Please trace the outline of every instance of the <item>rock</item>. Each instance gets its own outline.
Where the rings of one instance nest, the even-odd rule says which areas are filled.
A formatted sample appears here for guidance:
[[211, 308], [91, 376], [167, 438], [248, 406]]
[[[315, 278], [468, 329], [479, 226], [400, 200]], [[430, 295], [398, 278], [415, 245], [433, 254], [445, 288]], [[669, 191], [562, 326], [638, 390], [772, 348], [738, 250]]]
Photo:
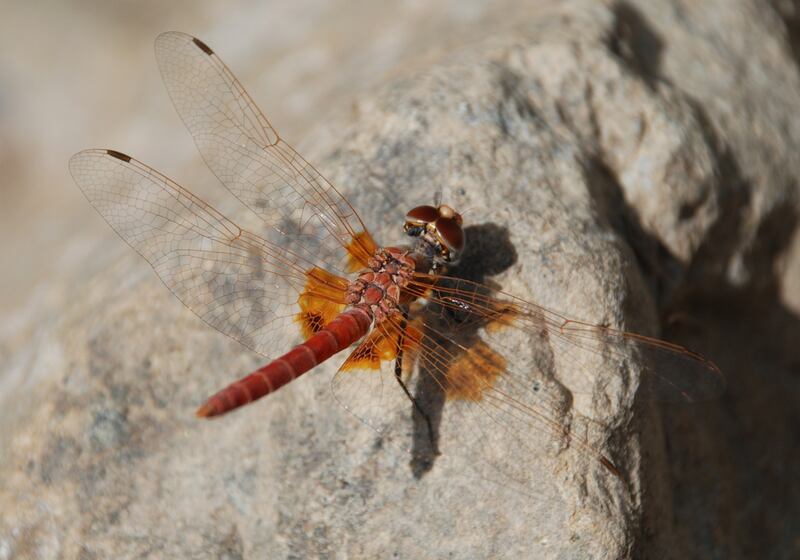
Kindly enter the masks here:
[[[31, 344], [22, 379], [4, 405], [0, 497], [0, 557], [165, 557], [220, 558], [394, 557], [519, 558], [747, 557], [767, 549], [782, 557], [792, 556], [800, 501], [791, 466], [798, 464], [795, 430], [800, 393], [796, 377], [798, 320], [784, 301], [798, 298], [798, 285], [782, 285], [780, 262], [796, 263], [797, 188], [800, 136], [800, 79], [783, 20], [763, 4], [741, 0], [690, 4], [665, 0], [604, 5], [573, 1], [540, 13], [505, 35], [477, 43], [357, 101], [350, 130], [327, 157], [312, 158], [350, 200], [379, 241], [399, 242], [403, 214], [441, 188], [446, 202], [466, 213], [470, 249], [461, 272], [482, 275], [511, 293], [595, 323], [614, 325], [684, 343], [719, 361], [729, 381], [726, 395], [692, 407], [637, 399], [638, 373], [646, 365], [631, 358], [629, 370], [598, 358], [591, 369], [567, 361], [560, 348], [539, 348], [519, 333], [509, 332], [505, 350], [545, 362], [554, 375], [535, 378], [554, 418], [573, 435], [533, 430], [523, 448], [486, 420], [491, 437], [471, 446], [475, 424], [461, 423], [448, 404], [441, 412], [441, 455], [422, 466], [402, 447], [415, 439], [410, 406], [389, 410], [386, 421], [395, 431], [379, 437], [338, 406], [329, 390], [334, 364], [327, 364], [264, 400], [214, 422], [200, 422], [191, 415], [203, 398], [264, 361], [197, 321], [133, 255], [98, 274], [77, 302]], [[620, 478], [578, 445], [583, 440], [616, 464]]]

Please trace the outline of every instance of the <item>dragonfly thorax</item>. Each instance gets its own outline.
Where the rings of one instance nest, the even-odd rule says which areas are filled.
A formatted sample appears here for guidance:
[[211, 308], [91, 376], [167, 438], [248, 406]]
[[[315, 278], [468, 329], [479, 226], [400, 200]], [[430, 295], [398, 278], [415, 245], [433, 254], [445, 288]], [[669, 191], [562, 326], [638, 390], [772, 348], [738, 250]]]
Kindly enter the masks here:
[[405, 249], [391, 247], [381, 249], [369, 259], [367, 269], [361, 272], [357, 278], [348, 285], [346, 301], [349, 305], [366, 308], [378, 323], [388, 316], [399, 311], [398, 307], [400, 303], [401, 291], [408, 283], [412, 277], [416, 267], [416, 261]]

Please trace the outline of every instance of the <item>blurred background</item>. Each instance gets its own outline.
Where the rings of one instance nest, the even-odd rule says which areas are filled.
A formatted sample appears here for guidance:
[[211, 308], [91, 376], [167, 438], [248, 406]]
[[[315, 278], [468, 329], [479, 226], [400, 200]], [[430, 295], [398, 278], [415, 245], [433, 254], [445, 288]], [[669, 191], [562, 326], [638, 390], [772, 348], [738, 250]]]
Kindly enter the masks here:
[[[201, 162], [190, 137], [171, 106], [153, 56], [153, 40], [162, 30], [181, 30], [202, 38], [228, 63], [284, 137], [305, 153], [313, 144], [336, 139], [308, 138], [308, 131], [321, 119], [345, 117], [356, 97], [415, 63], [501, 28], [513, 14], [529, 9], [512, 1], [473, 0], [378, 2], [363, 0], [236, 1], [41, 1], [29, 2], [0, 1], [0, 227], [2, 275], [0, 295], [0, 361], [8, 366], [9, 359], [48, 317], [69, 301], [80, 297], [80, 283], [95, 269], [130, 251], [91, 208], [69, 176], [67, 161], [74, 152], [91, 147], [112, 147], [139, 158], [212, 201], [223, 192]], [[548, 2], [536, 2], [538, 10]]]
[[[0, 0], [0, 307], [0, 395], [29, 377], [34, 359], [59, 349], [35, 343], [69, 305], [82, 302], [96, 272], [134, 254], [91, 208], [71, 179], [66, 165], [71, 155], [85, 148], [110, 147], [139, 158], [224, 209], [225, 192], [204, 165], [164, 90], [153, 54], [153, 39], [164, 30], [180, 30], [201, 38], [223, 58], [282, 135], [310, 159], [336, 146], [336, 126], [322, 136], [320, 122], [347, 125], [360, 97], [369, 97], [371, 90], [471, 42], [502, 34], [509, 27], [561, 4], [561, 0], [410, 0], [377, 2], [369, 0], [108, 1], [92, 0], [15, 2]], [[724, 435], [708, 444], [708, 457], [735, 441], [739, 462], [718, 477], [734, 480], [735, 494], [709, 517], [708, 527], [688, 522], [689, 529], [760, 546], [776, 534], [787, 542], [766, 542], [780, 551], [798, 550], [797, 525], [797, 488], [791, 470], [796, 455], [797, 397], [795, 337], [800, 299], [800, 237], [786, 213], [761, 221], [768, 205], [756, 196], [752, 222], [739, 226], [744, 231], [755, 230], [753, 247], [737, 242], [754, 255], [780, 256], [779, 262], [754, 257], [750, 266], [754, 286], [712, 286], [715, 292], [727, 287], [744, 311], [727, 309], [708, 330], [719, 336], [719, 352], [731, 367], [742, 363], [732, 395], [754, 394], [721, 402], [718, 422], [709, 432]], [[678, 33], [665, 43], [665, 80], [686, 72], [690, 86], [702, 82], [703, 62], [718, 59], [728, 76], [728, 52], [692, 51], [697, 46], [731, 45], [746, 51], [745, 33], [727, 27], [723, 0], [677, 0], [649, 5], [665, 20], [677, 19], [689, 39], [709, 36], [708, 41], [683, 41]], [[743, 97], [751, 106], [726, 105], [734, 88], [717, 76], [709, 76], [710, 88], [691, 92], [719, 116], [745, 108], [757, 116], [753, 121], [717, 119], [739, 133], [741, 161], [761, 162], [762, 167], [725, 168], [734, 158], [719, 158], [726, 176], [754, 176], [752, 193], [786, 194], [785, 208], [793, 206], [797, 182], [762, 186], [758, 172], [778, 170], [786, 145], [774, 148], [775, 161], [746, 148], [771, 130], [748, 129], [746, 122], [789, 124], [797, 115], [772, 115], [765, 100]], [[770, 29], [778, 29], [796, 65], [800, 63], [800, 0], [744, 0], [740, 4], [763, 13]], [[794, 102], [795, 91], [775, 86], [776, 69], [760, 64], [756, 55], [785, 64], [783, 50], [766, 47], [729, 72], [747, 76], [753, 92], [761, 87]], [[707, 494], [677, 485], [676, 525], [716, 508], [715, 500], [697, 506]], [[608, 0], [622, 16], [615, 33], [624, 39], [614, 54], [626, 58], [625, 46], [642, 40], [625, 0]], [[707, 470], [707, 461], [683, 466], [680, 446], [670, 449], [676, 458], [678, 478]], [[756, 517], [769, 516], [776, 529], [754, 539], [744, 534]], [[779, 299], [758, 278], [773, 279], [766, 266], [780, 268]], [[769, 381], [759, 385], [748, 367], [750, 358]], [[674, 421], [681, 434], [698, 423]], [[762, 485], [771, 489], [767, 499], [756, 496]], [[142, 260], [138, 273], [153, 276]], [[693, 8], [710, 14], [697, 21]], [[0, 407], [0, 426], [7, 411]], [[720, 530], [718, 519], [729, 522]]]

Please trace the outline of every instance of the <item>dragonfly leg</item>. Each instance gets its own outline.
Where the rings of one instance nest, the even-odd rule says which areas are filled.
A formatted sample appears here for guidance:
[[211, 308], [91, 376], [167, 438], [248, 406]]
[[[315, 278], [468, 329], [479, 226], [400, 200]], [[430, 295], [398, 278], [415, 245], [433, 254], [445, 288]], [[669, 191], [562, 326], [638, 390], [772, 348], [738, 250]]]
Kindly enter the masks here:
[[403, 346], [406, 326], [408, 317], [408, 313], [407, 309], [403, 309], [403, 319], [401, 326], [400, 334], [398, 338], [398, 351], [395, 363], [394, 371], [396, 380], [406, 395], [411, 401], [415, 409], [425, 421], [427, 428], [429, 440], [432, 449], [436, 449], [433, 427], [430, 417], [422, 408], [417, 400], [411, 393], [405, 384], [402, 377]]

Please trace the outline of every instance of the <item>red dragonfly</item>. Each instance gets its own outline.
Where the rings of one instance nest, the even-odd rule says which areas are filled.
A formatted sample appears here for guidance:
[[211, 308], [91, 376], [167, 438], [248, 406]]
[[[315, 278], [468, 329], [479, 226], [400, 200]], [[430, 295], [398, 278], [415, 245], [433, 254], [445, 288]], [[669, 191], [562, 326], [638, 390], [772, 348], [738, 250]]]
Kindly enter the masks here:
[[[574, 319], [469, 279], [449, 275], [467, 243], [460, 214], [447, 205], [419, 206], [406, 213], [404, 228], [408, 245], [387, 248], [377, 244], [352, 206], [332, 184], [280, 137], [229, 69], [206, 44], [186, 34], [171, 32], [158, 36], [154, 47], [168, 93], [208, 166], [231, 193], [269, 226], [261, 236], [246, 230], [161, 173], [120, 152], [105, 149], [81, 151], [70, 160], [71, 174], [90, 202], [117, 233], [150, 263], [159, 277], [184, 304], [208, 324], [273, 361], [211, 396], [196, 412], [199, 417], [218, 416], [267, 395], [340, 352], [353, 347], [332, 381], [332, 392], [342, 405], [374, 429], [385, 430], [390, 407], [412, 406], [424, 421], [435, 449], [435, 421], [421, 389], [439, 396], [469, 436], [462, 443], [469, 449], [492, 449], [495, 431], [503, 431], [516, 447], [514, 455], [533, 451], [529, 434], [541, 428], [569, 439], [571, 430], [563, 425], [563, 401], [546, 388], [554, 359], [589, 378], [597, 364], [623, 369], [635, 367], [658, 397], [689, 402], [714, 396], [723, 388], [723, 376], [712, 362], [679, 345]], [[569, 441], [621, 479], [620, 471], [607, 456], [587, 440], [573, 435]], [[512, 474], [524, 479], [522, 460]], [[531, 345], [549, 352], [526, 351]], [[417, 391], [409, 385], [416, 375]]]

